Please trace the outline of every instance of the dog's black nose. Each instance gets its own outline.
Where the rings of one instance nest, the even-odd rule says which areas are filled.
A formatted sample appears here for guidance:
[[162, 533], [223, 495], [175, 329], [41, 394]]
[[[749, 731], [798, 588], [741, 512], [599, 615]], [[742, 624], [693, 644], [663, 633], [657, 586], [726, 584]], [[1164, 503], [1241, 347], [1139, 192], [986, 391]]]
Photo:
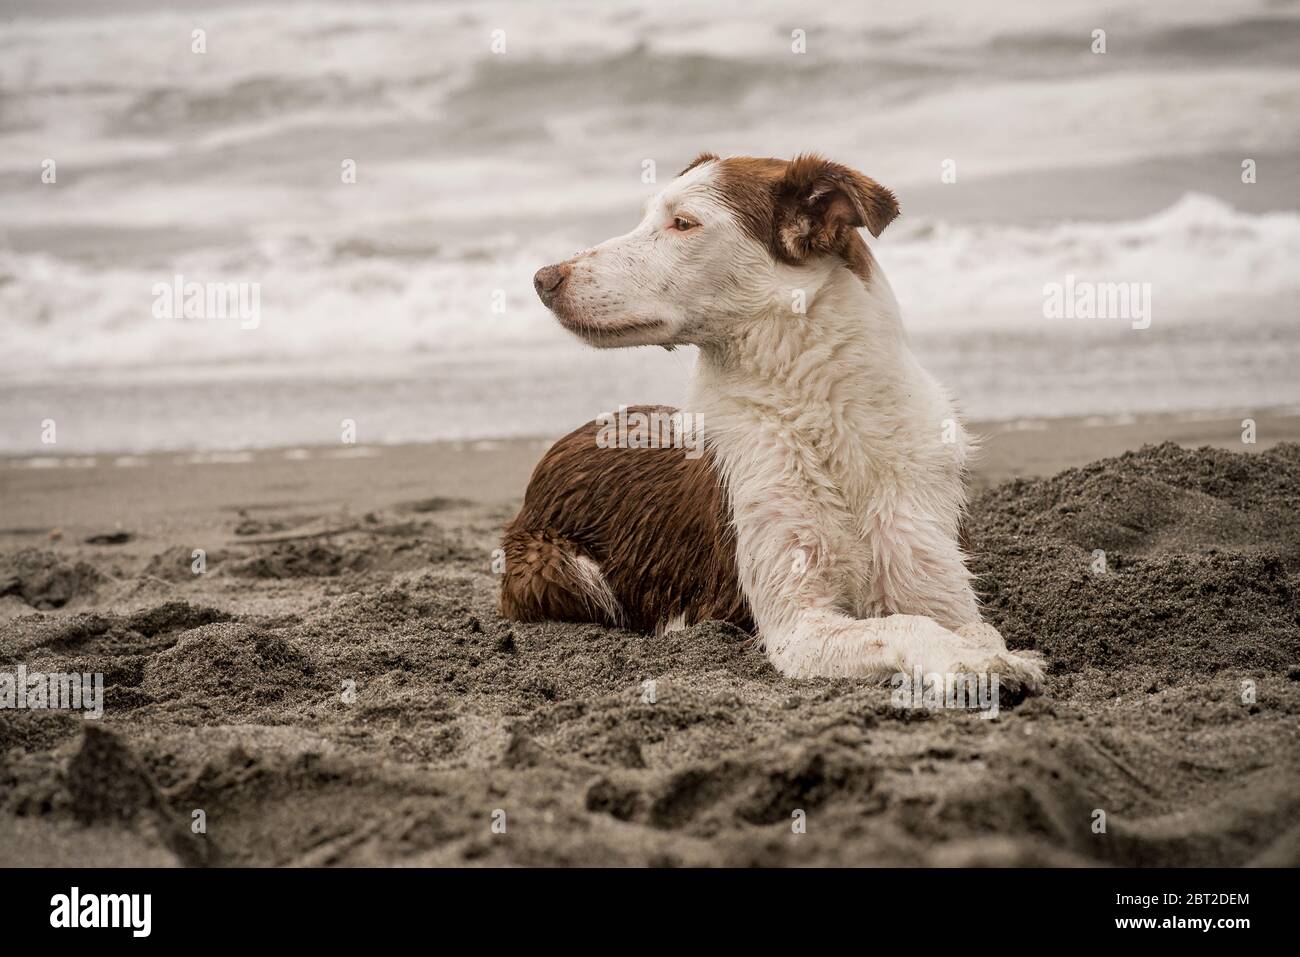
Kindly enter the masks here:
[[539, 270], [534, 276], [534, 287], [540, 299], [549, 308], [569, 273], [570, 267], [566, 262], [564, 264], [546, 266]]

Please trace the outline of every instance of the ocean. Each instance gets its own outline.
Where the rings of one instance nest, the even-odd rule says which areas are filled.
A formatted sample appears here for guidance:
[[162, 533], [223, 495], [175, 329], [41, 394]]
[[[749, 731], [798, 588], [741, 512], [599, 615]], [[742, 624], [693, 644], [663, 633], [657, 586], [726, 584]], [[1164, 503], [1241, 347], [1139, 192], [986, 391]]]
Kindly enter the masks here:
[[[0, 3], [0, 454], [222, 450], [336, 443], [347, 420], [362, 443], [557, 435], [621, 403], [683, 401], [693, 350], [640, 349], [598, 354], [565, 334], [532, 294], [534, 270], [634, 226], [642, 202], [700, 151], [785, 156], [812, 149], [863, 171], [896, 191], [904, 213], [873, 245], [922, 361], [954, 391], [969, 419], [1009, 420], [1275, 408], [1300, 405], [1300, 5], [1271, 1], [881, 3], [859, 5], [775, 3], [299, 3], [12, 0]], [[1149, 321], [1046, 315], [1047, 289], [1079, 283], [1132, 283], [1149, 291]], [[258, 290], [258, 321], [158, 313], [158, 287], [187, 282], [245, 284]]]

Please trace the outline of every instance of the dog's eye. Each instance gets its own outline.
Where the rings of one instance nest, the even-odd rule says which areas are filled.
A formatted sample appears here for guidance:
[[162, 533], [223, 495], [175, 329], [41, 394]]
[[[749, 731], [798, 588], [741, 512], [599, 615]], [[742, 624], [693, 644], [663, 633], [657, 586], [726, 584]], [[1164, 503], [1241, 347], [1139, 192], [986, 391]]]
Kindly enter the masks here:
[[697, 227], [699, 224], [685, 218], [679, 216], [674, 219], [672, 223], [672, 229], [684, 232]]

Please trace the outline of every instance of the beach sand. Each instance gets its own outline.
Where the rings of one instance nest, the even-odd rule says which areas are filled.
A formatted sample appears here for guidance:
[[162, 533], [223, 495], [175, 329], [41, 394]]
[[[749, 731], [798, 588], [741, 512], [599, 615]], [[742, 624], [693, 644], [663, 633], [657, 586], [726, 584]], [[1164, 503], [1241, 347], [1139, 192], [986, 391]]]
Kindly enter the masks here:
[[785, 681], [735, 629], [712, 622], [658, 638], [587, 625], [507, 623], [498, 617], [491, 554], [546, 443], [525, 441], [266, 451], [241, 454], [0, 460], [0, 671], [102, 672], [105, 714], [98, 722], [67, 711], [0, 710], [0, 865], [596, 865], [965, 864], [1300, 865], [1300, 444], [1300, 415], [1257, 415], [1258, 444], [1242, 445], [1240, 417], [1163, 417], [1119, 425], [1066, 420], [988, 428], [971, 511], [974, 564], [989, 618], [1014, 646], [1044, 651], [1051, 667], [1047, 690], [986, 720], [973, 711], [895, 709], [890, 690], [849, 681]]

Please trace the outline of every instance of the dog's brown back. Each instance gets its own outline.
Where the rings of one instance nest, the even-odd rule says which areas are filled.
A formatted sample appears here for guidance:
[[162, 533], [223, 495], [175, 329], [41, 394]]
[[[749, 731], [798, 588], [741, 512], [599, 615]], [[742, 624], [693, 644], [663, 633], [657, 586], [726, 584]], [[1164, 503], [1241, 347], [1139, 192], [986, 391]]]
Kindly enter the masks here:
[[[751, 632], [754, 625], [739, 586], [735, 562], [736, 545], [726, 496], [709, 452], [691, 459], [679, 448], [601, 448], [596, 441], [601, 425], [593, 420], [556, 442], [539, 463], [529, 483], [522, 509], [505, 531], [501, 609], [504, 617], [524, 621], [546, 620], [591, 621], [649, 631], [680, 618], [685, 625], [708, 619], [727, 620]], [[613, 610], [573, 561], [585, 558], [595, 565], [617, 604]], [[665, 415], [676, 411], [663, 406], [636, 406], [626, 411]]]

